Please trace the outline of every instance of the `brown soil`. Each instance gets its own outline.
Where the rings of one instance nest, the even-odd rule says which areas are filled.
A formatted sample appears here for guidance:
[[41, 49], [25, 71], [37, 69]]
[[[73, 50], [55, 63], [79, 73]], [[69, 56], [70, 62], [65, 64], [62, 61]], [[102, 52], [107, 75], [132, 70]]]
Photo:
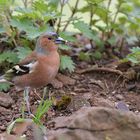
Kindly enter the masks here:
[[[126, 82], [122, 77], [115, 73], [98, 71], [89, 71], [91, 72], [86, 72], [82, 74], [77, 74], [79, 73], [75, 72], [72, 74], [66, 76], [70, 77], [75, 80], [75, 83], [74, 83], [70, 85], [65, 85], [61, 88], [57, 89], [53, 88], [50, 89], [49, 93], [50, 94], [46, 96], [52, 96], [56, 98], [56, 100], [60, 100], [62, 96], [66, 96], [70, 97], [71, 101], [63, 105], [64, 106], [59, 108], [55, 103], [55, 107], [52, 107], [49, 111], [42, 119], [43, 124], [48, 128], [54, 127], [53, 126], [53, 124], [48, 124], [48, 121], [58, 116], [65, 116], [70, 115], [81, 107], [84, 106], [101, 106], [114, 107], [115, 109], [115, 105], [118, 101], [122, 101], [128, 105], [129, 110], [139, 114], [140, 108], [140, 96], [139, 83], [140, 81], [136, 80], [130, 81], [130, 80]], [[0, 107], [0, 131], [1, 133], [5, 131], [7, 127], [10, 123], [11, 122], [17, 118], [22, 117], [21, 113], [21, 109], [23, 105], [23, 91], [19, 92], [15, 91], [13, 87], [9, 92], [4, 94], [9, 94], [15, 102], [8, 108], [2, 107]], [[31, 93], [30, 97], [31, 109], [33, 113], [34, 113], [38, 104], [39, 97]], [[40, 97], [42, 97], [43, 90], [38, 89], [37, 92]], [[80, 68], [82, 64], [79, 64], [79, 70], [78, 67], [76, 71], [80, 70]], [[92, 67], [88, 65], [87, 65], [87, 67]], [[28, 117], [26, 113], [25, 115], [27, 117]]]

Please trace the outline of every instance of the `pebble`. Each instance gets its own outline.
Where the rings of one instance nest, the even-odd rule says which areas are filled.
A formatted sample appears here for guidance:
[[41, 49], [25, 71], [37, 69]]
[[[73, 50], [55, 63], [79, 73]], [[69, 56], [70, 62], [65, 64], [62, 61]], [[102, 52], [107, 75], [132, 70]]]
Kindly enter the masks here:
[[0, 106], [7, 108], [8, 108], [15, 102], [13, 100], [9, 95], [2, 92], [0, 92]]
[[123, 100], [124, 97], [120, 94], [117, 94], [115, 97], [119, 100]]
[[3, 124], [1, 127], [0, 125], [0, 130], [3, 131], [7, 130], [6, 129], [6, 128]]

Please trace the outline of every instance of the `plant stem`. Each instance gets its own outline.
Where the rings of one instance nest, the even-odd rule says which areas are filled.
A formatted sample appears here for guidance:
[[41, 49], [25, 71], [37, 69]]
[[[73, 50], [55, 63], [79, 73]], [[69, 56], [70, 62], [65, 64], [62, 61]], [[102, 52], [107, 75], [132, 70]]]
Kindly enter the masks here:
[[[89, 25], [91, 28], [92, 24], [92, 20], [95, 13], [97, 9], [96, 7], [94, 11], [92, 6], [91, 4], [90, 9], [90, 18]], [[93, 44], [92, 39], [90, 39], [90, 44], [92, 48], [94, 47]]]
[[[107, 9], [108, 11], [106, 15], [106, 26], [105, 33], [106, 31], [107, 29], [107, 36], [109, 36], [109, 27], [108, 29], [109, 23], [109, 11], [112, 0], [109, 0], [108, 2]], [[102, 33], [104, 34], [104, 32]], [[104, 36], [105, 35], [103, 35], [103, 36]], [[104, 41], [104, 38], [103, 39]]]
[[23, 3], [25, 8], [27, 8], [28, 4], [28, 0], [22, 0]]
[[[57, 31], [55, 32], [59, 33], [60, 30], [62, 17], [60, 17], [58, 23], [57, 27]], [[64, 3], [62, 3], [60, 4], [61, 8], [60, 6], [61, 10], [60, 8], [60, 13], [62, 16], [64, 5]]]
[[71, 16], [70, 16], [68, 21], [64, 27], [62, 31], [65, 31], [69, 24], [71, 20], [75, 14], [76, 13], [79, 1], [80, 0], [77, 0], [73, 9], [72, 8], [72, 12]]
[[[119, 4], [116, 12], [114, 18], [112, 22], [112, 24], [115, 24], [117, 17], [119, 13], [120, 9], [122, 3], [120, 2]], [[114, 30], [114, 28], [111, 28], [109, 35], [108, 39], [109, 38], [111, 37]]]
[[123, 36], [121, 39], [120, 48], [119, 46], [119, 51], [121, 55], [122, 58], [122, 53], [125, 41], [125, 38]]

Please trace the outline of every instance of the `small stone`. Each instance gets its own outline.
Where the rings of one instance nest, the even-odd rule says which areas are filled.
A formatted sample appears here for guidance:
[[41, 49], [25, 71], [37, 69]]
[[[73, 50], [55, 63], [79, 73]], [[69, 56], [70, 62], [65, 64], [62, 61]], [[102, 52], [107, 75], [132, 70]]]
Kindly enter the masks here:
[[117, 94], [115, 97], [119, 100], [122, 100], [124, 98], [121, 94]]
[[103, 106], [101, 107], [115, 108], [115, 105], [113, 101], [108, 99], [105, 99], [101, 97], [99, 98], [95, 97], [92, 99], [93, 105], [94, 106], [101, 106], [99, 107]]
[[2, 106], [6, 108], [10, 107], [14, 102], [12, 98], [8, 95], [4, 93], [0, 92], [0, 106]]
[[7, 130], [6, 129], [6, 128], [3, 124], [1, 127], [0, 125], [0, 130], [3, 131]]
[[117, 102], [115, 106], [116, 106], [117, 109], [124, 111], [129, 111], [128, 105], [124, 102], [122, 101], [118, 101], [120, 102]]

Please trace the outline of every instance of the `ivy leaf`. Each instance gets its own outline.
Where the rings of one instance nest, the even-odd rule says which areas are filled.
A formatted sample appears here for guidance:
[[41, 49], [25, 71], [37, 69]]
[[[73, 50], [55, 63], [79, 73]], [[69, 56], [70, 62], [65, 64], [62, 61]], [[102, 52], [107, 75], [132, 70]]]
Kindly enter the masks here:
[[64, 70], [68, 69], [68, 70], [70, 73], [74, 71], [75, 67], [75, 65], [71, 58], [71, 57], [64, 55], [63, 57], [63, 55], [59, 58], [61, 59], [60, 70]]

